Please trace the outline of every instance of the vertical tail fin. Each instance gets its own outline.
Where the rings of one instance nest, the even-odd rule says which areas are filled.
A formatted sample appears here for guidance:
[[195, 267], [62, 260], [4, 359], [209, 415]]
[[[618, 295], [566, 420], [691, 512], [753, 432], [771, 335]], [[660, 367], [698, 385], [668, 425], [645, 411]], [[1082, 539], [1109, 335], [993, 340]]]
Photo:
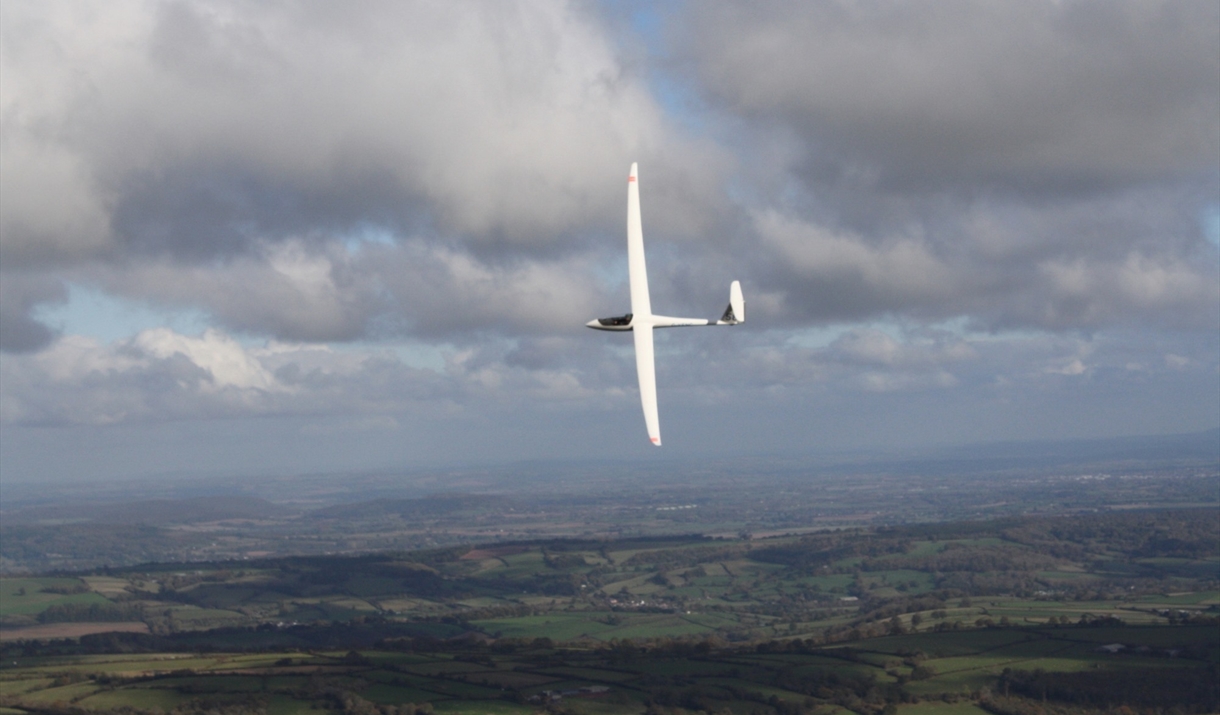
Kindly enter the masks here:
[[745, 322], [745, 303], [741, 289], [740, 282], [735, 280], [731, 283], [729, 304], [721, 318], [717, 323], [719, 325], [733, 325]]

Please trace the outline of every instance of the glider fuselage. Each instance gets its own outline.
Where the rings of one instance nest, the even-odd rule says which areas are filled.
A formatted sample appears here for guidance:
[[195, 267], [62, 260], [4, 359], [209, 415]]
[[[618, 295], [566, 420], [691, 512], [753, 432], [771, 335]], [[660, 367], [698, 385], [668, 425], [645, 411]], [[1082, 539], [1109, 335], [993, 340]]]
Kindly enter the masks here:
[[597, 319], [589, 321], [585, 326], [595, 329], [613, 331], [628, 331], [632, 330], [633, 314], [630, 313], [623, 316]]
[[651, 315], [647, 316], [640, 316], [632, 314], [627, 315], [591, 320], [585, 326], [595, 329], [613, 331], [631, 331], [635, 327], [647, 324], [654, 328], [708, 326], [706, 325], [719, 324], [712, 320]]

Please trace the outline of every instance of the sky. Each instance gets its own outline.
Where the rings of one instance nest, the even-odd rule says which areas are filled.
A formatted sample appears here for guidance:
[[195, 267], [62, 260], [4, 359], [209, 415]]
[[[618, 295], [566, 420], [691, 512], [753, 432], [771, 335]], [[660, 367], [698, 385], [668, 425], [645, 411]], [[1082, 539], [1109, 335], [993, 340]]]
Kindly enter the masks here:
[[[1220, 4], [1145, 0], [1022, 0], [1018, 2], [667, 2], [524, 0], [454, 2], [5, 1], [0, 12], [0, 473], [10, 482], [368, 470], [585, 458], [670, 460], [1201, 431], [1220, 425]], [[659, 332], [657, 362], [663, 448], [646, 441], [629, 336], [586, 330], [586, 320], [626, 313], [625, 175], [638, 161], [652, 303], [661, 314], [719, 317], [732, 279], [744, 285], [748, 322], [733, 328]]]

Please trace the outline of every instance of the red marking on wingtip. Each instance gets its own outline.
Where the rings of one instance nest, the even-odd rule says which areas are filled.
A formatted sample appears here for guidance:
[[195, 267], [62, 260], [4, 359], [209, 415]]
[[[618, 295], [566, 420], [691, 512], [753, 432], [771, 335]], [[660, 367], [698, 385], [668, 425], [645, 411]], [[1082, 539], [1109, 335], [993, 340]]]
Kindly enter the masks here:
[[660, 443], [659, 437], [651, 437], [651, 442], [659, 445]]
[[628, 178], [629, 184], [630, 182], [634, 182], [636, 181], [636, 177], [633, 176], [629, 176]]

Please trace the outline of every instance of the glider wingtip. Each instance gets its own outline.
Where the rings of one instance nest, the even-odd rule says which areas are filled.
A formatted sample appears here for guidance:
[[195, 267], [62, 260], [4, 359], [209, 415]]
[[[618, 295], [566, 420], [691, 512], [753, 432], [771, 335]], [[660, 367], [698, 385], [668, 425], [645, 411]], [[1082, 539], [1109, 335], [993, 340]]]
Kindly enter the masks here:
[[661, 447], [661, 441], [659, 437], [660, 436], [652, 436], [654, 437], [650, 437], [650, 441], [655, 445], [659, 447], [660, 445]]

